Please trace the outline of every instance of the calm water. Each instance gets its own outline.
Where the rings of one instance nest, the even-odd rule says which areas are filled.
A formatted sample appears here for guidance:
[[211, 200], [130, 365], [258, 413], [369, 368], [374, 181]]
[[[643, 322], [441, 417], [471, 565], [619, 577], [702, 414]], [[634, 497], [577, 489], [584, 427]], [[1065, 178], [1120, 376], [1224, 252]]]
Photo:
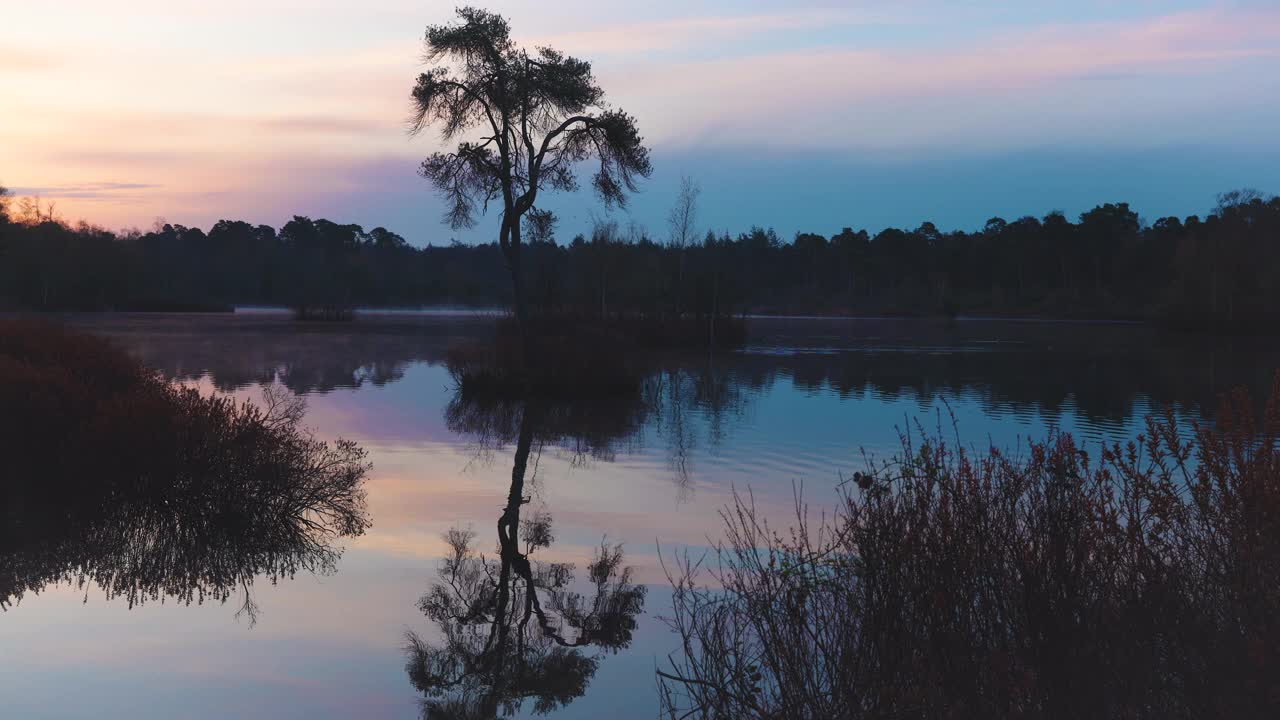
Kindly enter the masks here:
[[367, 486], [372, 530], [347, 544], [333, 574], [256, 582], [249, 590], [258, 610], [256, 624], [237, 612], [242, 598], [190, 605], [163, 597], [133, 608], [97, 587], [53, 583], [0, 613], [0, 689], [6, 717], [413, 717], [421, 699], [405, 669], [408, 633], [439, 647], [443, 628], [419, 610], [419, 600], [441, 577], [447, 530], [473, 530], [475, 550], [493, 562], [498, 557], [498, 521], [508, 503], [522, 433], [530, 440], [521, 519], [550, 519], [550, 543], [529, 554], [543, 569], [563, 562], [576, 568], [569, 589], [593, 599], [587, 567], [602, 542], [621, 543], [635, 582], [647, 587], [634, 631], [622, 643], [590, 643], [574, 651], [594, 662], [594, 671], [555, 713], [559, 717], [656, 717], [654, 670], [674, 647], [662, 620], [670, 602], [659, 554], [705, 551], [719, 532], [718, 510], [747, 489], [769, 516], [785, 522], [799, 490], [817, 513], [842, 476], [862, 466], [861, 452], [884, 458], [896, 449], [900, 431], [917, 423], [956, 432], [969, 444], [1011, 446], [1056, 426], [1096, 443], [1130, 439], [1151, 410], [1171, 406], [1186, 420], [1205, 417], [1219, 393], [1237, 385], [1266, 390], [1280, 354], [1251, 342], [1168, 338], [1136, 326], [961, 321], [953, 323], [858, 320], [754, 320], [751, 345], [741, 353], [684, 359], [646, 385], [642, 406], [565, 409], [472, 406], [458, 402], [442, 361], [450, 345], [485, 332], [489, 320], [480, 316], [429, 314], [368, 315], [342, 326], [298, 326], [284, 316], [256, 313], [236, 316], [72, 317], [68, 321], [104, 333], [163, 373], [208, 391], [260, 399], [262, 384], [278, 383], [307, 398], [306, 424], [322, 439], [352, 439], [368, 450], [373, 467]]

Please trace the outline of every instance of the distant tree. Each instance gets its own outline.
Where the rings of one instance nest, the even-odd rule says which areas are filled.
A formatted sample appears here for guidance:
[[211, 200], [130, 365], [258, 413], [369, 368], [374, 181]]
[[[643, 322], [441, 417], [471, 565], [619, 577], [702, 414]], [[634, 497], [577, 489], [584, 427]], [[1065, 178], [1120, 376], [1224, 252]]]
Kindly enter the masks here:
[[382, 250], [401, 249], [407, 247], [407, 243], [403, 237], [380, 226], [369, 231], [368, 236], [369, 240], [375, 248]]
[[600, 317], [608, 316], [608, 292], [610, 288], [610, 276], [616, 264], [618, 246], [621, 245], [617, 221], [599, 218], [594, 218], [590, 242], [586, 248], [590, 274], [588, 284], [594, 284], [593, 296], [598, 298]]
[[1226, 215], [1236, 208], [1247, 206], [1256, 201], [1261, 202], [1266, 199], [1265, 194], [1258, 190], [1251, 188], [1241, 188], [1218, 194], [1214, 213], [1220, 216]]
[[701, 186], [694, 180], [687, 176], [682, 178], [676, 201], [670, 211], [668, 218], [671, 245], [680, 248], [687, 247], [695, 241], [698, 233], [697, 226], [698, 202], [701, 192]]
[[[1275, 210], [1268, 205], [1270, 198], [1258, 190], [1245, 188], [1218, 194], [1215, 212], [1218, 221], [1211, 248], [1212, 304], [1215, 310], [1223, 310], [1228, 325], [1236, 325], [1238, 313], [1250, 314], [1269, 304], [1265, 297], [1272, 279], [1266, 276], [1264, 269], [1269, 265], [1267, 256], [1274, 242], [1258, 242], [1258, 238], [1268, 236], [1267, 217]], [[1219, 308], [1219, 294], [1223, 299]]]
[[279, 240], [288, 248], [298, 250], [314, 249], [319, 247], [318, 235], [314, 224], [309, 217], [302, 216], [295, 216], [282, 227], [279, 233]]
[[701, 186], [689, 176], [683, 176], [676, 200], [669, 212], [668, 219], [669, 243], [671, 247], [676, 249], [673, 266], [668, 271], [671, 275], [671, 295], [674, 301], [674, 312], [679, 316], [684, 310], [683, 299], [685, 288], [685, 264], [686, 254], [683, 250], [697, 242], [698, 231], [697, 227], [698, 199], [701, 193]]
[[453, 228], [473, 226], [477, 212], [483, 212], [491, 202], [500, 201], [502, 215], [497, 239], [511, 276], [515, 314], [527, 334], [527, 305], [521, 268], [522, 217], [534, 207], [541, 189], [572, 190], [577, 187], [574, 165], [595, 157], [599, 164], [591, 182], [606, 206], [625, 205], [627, 191], [635, 191], [637, 177], [647, 177], [651, 171], [649, 156], [633, 117], [618, 109], [607, 108], [589, 63], [545, 46], [531, 52], [512, 43], [508, 22], [500, 15], [466, 6], [457, 10], [458, 23], [428, 26], [425, 39], [425, 58], [435, 65], [419, 76], [412, 92], [414, 111], [409, 129], [416, 134], [437, 123], [446, 142], [477, 131], [478, 137], [461, 141], [454, 152], [436, 152], [423, 161], [419, 173], [434, 184], [448, 201], [446, 218]]
[[1112, 278], [1108, 272], [1108, 262], [1136, 244], [1140, 229], [1140, 225], [1137, 214], [1130, 209], [1128, 203], [1108, 203], [1099, 206], [1081, 215], [1080, 231], [1087, 244], [1087, 250], [1094, 277], [1094, 290], [1099, 294]]
[[1004, 236], [1006, 246], [1000, 256], [1004, 261], [1002, 270], [1007, 279], [1016, 290], [1016, 295], [1020, 302], [1028, 293], [1028, 270], [1039, 250], [1042, 227], [1039, 219], [1031, 216], [1025, 216], [1007, 224]]
[[1055, 211], [1046, 214], [1042, 220], [1042, 229], [1047, 248], [1057, 261], [1058, 289], [1070, 291], [1075, 290], [1074, 281], [1073, 249], [1075, 228], [1062, 211]]
[[56, 209], [56, 201], [43, 202], [39, 196], [21, 197], [17, 202], [17, 220], [23, 224], [35, 226], [47, 222], [60, 222]]
[[1003, 218], [997, 217], [993, 217], [986, 221], [983, 232], [990, 236], [997, 236], [1003, 232], [1007, 225], [1007, 223]]
[[300, 319], [349, 319], [354, 302], [352, 290], [355, 278], [353, 263], [359, 248], [359, 238], [364, 234], [359, 225], [343, 225], [323, 219], [313, 221], [306, 217], [296, 216], [283, 226], [279, 235], [281, 243], [293, 253], [293, 261], [290, 303]]
[[[847, 293], [851, 300], [859, 290], [859, 280], [866, 272], [866, 266], [870, 240], [866, 231], [862, 230], [855, 233], [851, 227], [844, 227], [840, 233], [831, 239], [831, 245], [837, 249], [843, 268], [842, 272]], [[866, 280], [861, 281], [865, 286]]]

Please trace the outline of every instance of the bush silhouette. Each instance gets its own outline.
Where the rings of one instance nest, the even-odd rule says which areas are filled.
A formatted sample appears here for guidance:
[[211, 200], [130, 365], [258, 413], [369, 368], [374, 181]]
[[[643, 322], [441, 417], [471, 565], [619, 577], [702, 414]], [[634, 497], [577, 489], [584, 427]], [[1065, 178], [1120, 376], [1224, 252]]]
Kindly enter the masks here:
[[300, 570], [329, 571], [338, 555], [333, 540], [361, 534], [368, 527], [363, 482], [368, 468], [362, 449], [347, 441], [326, 444], [301, 428], [302, 402], [278, 389], [267, 391], [265, 408], [223, 396], [202, 396], [196, 389], [169, 383], [102, 339], [43, 323], [5, 320], [0, 325], [0, 443], [8, 467], [0, 491], [0, 603], [6, 605], [53, 582], [98, 583], [110, 597], [125, 596], [131, 604], [162, 597], [227, 600], [234, 590], [245, 589], [244, 608], [254, 610], [248, 590], [255, 576], [288, 577]]
[[1280, 633], [1280, 377], [1261, 419], [1242, 392], [1225, 399], [1216, 424], [1182, 428], [1169, 416], [1151, 418], [1142, 437], [1091, 456], [1066, 433], [1029, 443], [1018, 453], [970, 452], [937, 434], [905, 435], [898, 459], [850, 478], [833, 521], [811, 525], [802, 510], [789, 532], [770, 525], [744, 497], [726, 512], [727, 537], [716, 553], [711, 583], [703, 583], [691, 562], [674, 572], [675, 602], [671, 622], [685, 648], [660, 675], [665, 710], [671, 717], [1274, 717], [1280, 702], [1280, 677], [1275, 672]]

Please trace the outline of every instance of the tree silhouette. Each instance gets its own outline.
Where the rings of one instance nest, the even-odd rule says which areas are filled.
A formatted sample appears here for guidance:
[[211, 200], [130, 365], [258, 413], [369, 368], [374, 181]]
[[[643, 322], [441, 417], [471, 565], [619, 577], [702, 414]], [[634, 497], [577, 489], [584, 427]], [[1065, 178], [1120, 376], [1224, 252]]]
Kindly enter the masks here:
[[448, 203], [446, 218], [453, 228], [473, 226], [477, 212], [500, 199], [502, 212], [498, 241], [510, 274], [516, 315], [522, 327], [527, 327], [527, 303], [521, 266], [522, 217], [534, 208], [541, 189], [572, 190], [578, 187], [574, 166], [589, 159], [599, 160], [591, 184], [607, 206], [626, 204], [626, 192], [636, 190], [636, 177], [647, 177], [651, 171], [649, 156], [632, 116], [606, 105], [589, 63], [544, 46], [531, 52], [512, 43], [508, 22], [499, 15], [475, 8], [458, 8], [459, 23], [428, 26], [424, 57], [435, 66], [419, 76], [412, 92], [414, 110], [410, 127], [413, 134], [438, 124], [443, 139], [449, 141], [479, 132], [479, 138], [462, 140], [454, 152], [436, 152], [423, 161], [419, 172], [442, 192]]

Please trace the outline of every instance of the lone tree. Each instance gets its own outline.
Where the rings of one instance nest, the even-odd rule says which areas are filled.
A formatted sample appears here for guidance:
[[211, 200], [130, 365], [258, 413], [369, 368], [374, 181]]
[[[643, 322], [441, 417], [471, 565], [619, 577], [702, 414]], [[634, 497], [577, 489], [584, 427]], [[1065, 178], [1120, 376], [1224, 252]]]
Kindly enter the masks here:
[[444, 141], [460, 140], [454, 152], [436, 152], [423, 161], [419, 173], [433, 183], [449, 202], [445, 217], [453, 228], [472, 227], [478, 214], [500, 199], [502, 211], [498, 240], [510, 273], [517, 321], [527, 339], [527, 304], [521, 269], [522, 218], [534, 208], [541, 189], [576, 190], [576, 166], [590, 159], [599, 161], [591, 182], [606, 207], [625, 206], [627, 192], [635, 192], [637, 178], [651, 174], [650, 157], [631, 115], [607, 105], [589, 63], [545, 46], [530, 51], [512, 43], [508, 21], [500, 15], [466, 6], [456, 10], [459, 23], [428, 26], [425, 38], [425, 61], [433, 67], [420, 74], [412, 93], [414, 111], [410, 125], [413, 135], [437, 124]]

